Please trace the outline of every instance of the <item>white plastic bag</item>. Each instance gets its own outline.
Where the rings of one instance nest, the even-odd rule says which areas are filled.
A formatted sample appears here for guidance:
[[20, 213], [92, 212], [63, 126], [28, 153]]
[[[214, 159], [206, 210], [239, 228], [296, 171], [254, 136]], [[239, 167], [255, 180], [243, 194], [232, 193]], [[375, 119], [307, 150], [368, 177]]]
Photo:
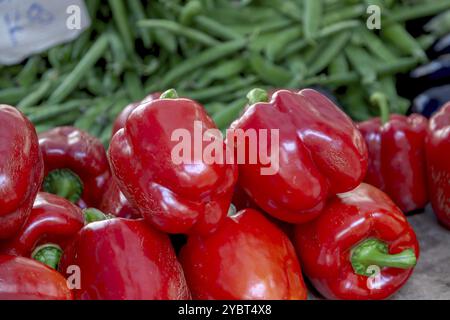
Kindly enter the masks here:
[[82, 31], [90, 26], [90, 18], [85, 6], [84, 0], [0, 0], [0, 64], [15, 64], [20, 62], [32, 54], [41, 52], [58, 44], [70, 41], [76, 38]]

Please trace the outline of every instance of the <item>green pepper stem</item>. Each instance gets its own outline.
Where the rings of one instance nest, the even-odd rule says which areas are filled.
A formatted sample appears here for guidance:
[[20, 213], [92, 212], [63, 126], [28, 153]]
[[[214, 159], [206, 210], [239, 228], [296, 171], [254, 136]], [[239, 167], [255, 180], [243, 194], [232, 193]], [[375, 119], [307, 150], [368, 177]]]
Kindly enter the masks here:
[[376, 239], [368, 239], [357, 246], [352, 250], [351, 257], [351, 262], [355, 273], [367, 276], [373, 275], [369, 271], [369, 267], [374, 265], [380, 267], [388, 267], [404, 269], [408, 269], [414, 267], [417, 261], [416, 255], [412, 249], [406, 249], [397, 254], [389, 254], [387, 245], [381, 241]]
[[251, 105], [262, 102], [268, 102], [268, 100], [269, 100], [267, 91], [264, 90], [259, 88], [254, 88], [247, 94], [247, 98], [250, 105]]
[[101, 221], [106, 220], [110, 218], [109, 216], [105, 214], [101, 211], [95, 208], [87, 208], [83, 210], [83, 212], [86, 225], [87, 224], [98, 221]]
[[176, 90], [172, 88], [166, 91], [161, 94], [160, 99], [175, 99], [179, 98], [178, 94]]
[[386, 95], [380, 92], [376, 92], [371, 95], [370, 100], [371, 103], [379, 108], [380, 112], [380, 115], [381, 123], [384, 124], [389, 121], [389, 110], [388, 101]]
[[49, 243], [37, 247], [31, 254], [31, 258], [44, 264], [55, 270], [57, 269], [60, 259], [62, 255], [63, 251], [58, 245]]
[[57, 169], [48, 173], [47, 177], [44, 180], [43, 185], [43, 189], [45, 192], [52, 193], [67, 199], [72, 202], [75, 203], [80, 199], [83, 192], [83, 184], [79, 176], [72, 171], [68, 169]]

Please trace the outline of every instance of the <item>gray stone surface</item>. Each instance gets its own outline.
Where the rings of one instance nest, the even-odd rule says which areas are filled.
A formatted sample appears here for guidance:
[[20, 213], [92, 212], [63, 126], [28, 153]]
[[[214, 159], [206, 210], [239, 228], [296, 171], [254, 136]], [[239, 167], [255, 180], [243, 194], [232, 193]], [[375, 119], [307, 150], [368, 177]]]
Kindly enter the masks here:
[[415, 270], [408, 282], [405, 285], [392, 299], [429, 299], [450, 300], [450, 232], [437, 223], [435, 217], [430, 208], [426, 209], [425, 213], [415, 215], [408, 218], [416, 233], [419, 241], [421, 251], [419, 260]]

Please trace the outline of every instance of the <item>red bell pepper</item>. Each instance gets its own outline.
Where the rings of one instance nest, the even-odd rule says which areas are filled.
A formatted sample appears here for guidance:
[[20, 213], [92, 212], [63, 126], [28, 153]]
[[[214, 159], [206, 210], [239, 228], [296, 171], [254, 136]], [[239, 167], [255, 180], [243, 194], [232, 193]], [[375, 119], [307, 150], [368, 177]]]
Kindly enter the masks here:
[[72, 294], [66, 283], [66, 279], [59, 273], [36, 261], [22, 257], [4, 255], [0, 255], [0, 300], [72, 300]]
[[13, 107], [5, 105], [0, 105], [0, 147], [1, 151], [0, 164], [0, 239], [4, 239], [12, 237], [22, 226], [31, 212], [31, 207], [42, 182], [43, 176], [43, 163], [42, 156], [39, 150], [38, 140], [36, 132], [30, 121], [19, 111]]
[[[270, 102], [266, 102], [268, 98], [267, 93], [260, 89], [255, 89], [249, 93], [250, 106], [241, 118], [234, 122], [231, 127], [235, 131], [232, 137], [237, 137], [240, 130], [279, 130], [279, 152], [278, 171], [271, 175], [261, 175], [261, 168], [267, 167], [259, 158], [256, 164], [248, 162], [239, 165], [239, 176], [240, 184], [256, 203], [264, 211], [281, 220], [293, 223], [302, 223], [313, 219], [319, 215], [329, 197], [337, 193], [351, 190], [361, 182], [365, 174], [367, 165], [367, 149], [363, 138], [349, 117], [323, 95], [311, 89], [306, 89], [296, 93], [286, 90], [280, 90], [274, 93]], [[250, 150], [250, 143], [245, 143], [245, 151], [248, 158]], [[234, 146], [239, 152], [239, 140]], [[230, 145], [230, 134], [226, 139]], [[269, 146], [274, 142], [270, 139]], [[269, 154], [275, 151], [269, 150]]]
[[116, 300], [190, 299], [190, 294], [183, 273], [168, 236], [152, 228], [142, 220], [130, 220], [118, 218], [90, 223], [82, 229], [72, 243], [67, 246], [61, 259], [60, 270], [64, 273], [68, 266], [77, 265], [80, 269], [80, 280], [81, 287], [73, 290], [76, 299], [89, 300]]
[[125, 107], [122, 111], [117, 117], [113, 125], [112, 133], [112, 137], [114, 134], [125, 126], [126, 121], [131, 113], [140, 105], [142, 104], [146, 104], [150, 102], [159, 98], [161, 94], [162, 93], [156, 92], [149, 95], [141, 101], [129, 104], [129, 105]]
[[16, 255], [26, 257], [30, 257], [56, 269], [63, 249], [67, 243], [84, 225], [84, 219], [82, 210], [67, 200], [56, 195], [40, 192], [37, 196], [30, 215], [26, 223], [18, 233], [12, 238], [0, 244], [0, 252], [3, 254]]
[[413, 114], [408, 117], [396, 114], [389, 116], [384, 114], [383, 119], [376, 118], [360, 123], [358, 126], [367, 143], [369, 152], [369, 164], [365, 182], [374, 185], [387, 193], [404, 213], [423, 208], [428, 201], [426, 182], [425, 140], [428, 122], [426, 118], [418, 114]]
[[[172, 154], [174, 148], [181, 142], [173, 141], [172, 134], [178, 129], [191, 135], [191, 145], [196, 145], [195, 136], [195, 122], [200, 123], [202, 135], [208, 129], [216, 129], [215, 125], [201, 105], [191, 100], [178, 98], [174, 90], [169, 90], [158, 99], [142, 105], [131, 114], [126, 122], [125, 128], [118, 131], [111, 140], [109, 155], [111, 166], [119, 186], [133, 206], [139, 208], [142, 216], [154, 226], [168, 233], [207, 233], [213, 231], [226, 214], [230, 205], [234, 185], [237, 179], [237, 168], [235, 164], [217, 163], [209, 164], [197, 158], [191, 163], [173, 163]], [[208, 146], [208, 142], [200, 141], [202, 147]], [[224, 151], [226, 145], [222, 143]]]
[[136, 219], [141, 217], [138, 209], [132, 206], [125, 196], [120, 190], [117, 184], [114, 179], [110, 179], [109, 184], [102, 198], [102, 200], [99, 206], [99, 209], [104, 212], [111, 215], [122, 218]]
[[110, 178], [110, 172], [105, 150], [101, 142], [96, 138], [83, 131], [73, 127], [58, 127], [39, 134], [39, 142], [41, 150], [43, 154], [45, 166], [45, 177], [43, 185], [43, 190], [49, 193], [53, 193], [68, 199], [72, 202], [77, 203], [81, 207], [97, 207], [105, 190], [107, 183]]
[[428, 175], [428, 184], [430, 200], [434, 211], [441, 224], [450, 230], [450, 102], [444, 106], [430, 119], [426, 147]]
[[194, 299], [293, 299], [306, 299], [307, 291], [304, 284], [300, 267], [293, 245], [285, 234], [256, 210], [246, 209], [226, 218], [215, 233], [207, 236], [190, 236], [187, 243], [181, 250], [180, 258], [188, 284]]
[[325, 297], [329, 299], [386, 299], [402, 287], [412, 273], [419, 255], [419, 245], [414, 232], [404, 215], [386, 194], [373, 186], [363, 183], [357, 188], [349, 192], [338, 195], [329, 202], [323, 212], [318, 218], [307, 224], [297, 226], [295, 232], [295, 244], [305, 273], [317, 290]]

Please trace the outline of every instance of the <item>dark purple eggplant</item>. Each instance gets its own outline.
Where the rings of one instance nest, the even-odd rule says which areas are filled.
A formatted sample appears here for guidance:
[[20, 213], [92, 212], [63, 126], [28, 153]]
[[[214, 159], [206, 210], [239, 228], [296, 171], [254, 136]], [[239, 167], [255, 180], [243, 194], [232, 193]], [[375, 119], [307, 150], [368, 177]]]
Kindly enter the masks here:
[[439, 39], [432, 47], [430, 51], [430, 56], [434, 57], [436, 56], [440, 56], [446, 54], [450, 54], [450, 34], [447, 34], [447, 35]]
[[446, 102], [450, 101], [450, 84], [440, 86], [429, 89], [425, 91], [419, 95], [414, 99], [409, 113], [419, 113], [428, 118], [434, 113], [440, 109]]

